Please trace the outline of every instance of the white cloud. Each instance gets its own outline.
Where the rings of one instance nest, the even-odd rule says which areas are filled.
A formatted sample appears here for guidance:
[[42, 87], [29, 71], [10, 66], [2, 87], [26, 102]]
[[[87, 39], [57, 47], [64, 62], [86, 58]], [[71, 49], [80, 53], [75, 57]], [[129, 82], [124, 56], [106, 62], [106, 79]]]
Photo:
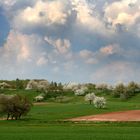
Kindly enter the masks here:
[[[23, 29], [27, 27], [28, 26], [38, 26], [38, 25], [46, 27], [49, 25], [56, 24], [65, 24], [67, 20], [68, 14], [69, 14], [66, 10], [66, 2], [58, 0], [53, 1], [49, 1], [37, 0], [34, 6], [29, 6], [19, 11], [17, 11], [16, 15], [14, 17], [12, 25], [15, 29], [19, 29], [23, 28]], [[20, 23], [22, 22], [23, 24]]]
[[120, 53], [121, 51], [121, 49], [119, 45], [117, 44], [113, 44], [100, 48], [100, 50], [99, 50], [101, 54], [106, 55], [112, 55], [116, 53]]
[[46, 57], [41, 56], [37, 61], [37, 66], [47, 65], [46, 64], [48, 63], [48, 59], [44, 58]]
[[[55, 74], [54, 79], [59, 78], [64, 80], [67, 79], [79, 79], [83, 81], [89, 80], [88, 76], [94, 71], [93, 78], [97, 78], [97, 80], [109, 79], [110, 80], [126, 79], [125, 71], [128, 71], [127, 75], [134, 76], [134, 72], [139, 73], [139, 71], [134, 71], [133, 65], [128, 64], [128, 62], [138, 63], [136, 69], [139, 69], [139, 41], [136, 35], [140, 35], [139, 13], [140, 9], [140, 0], [109, 0], [107, 5], [103, 6], [106, 2], [104, 1], [72, 0], [7, 0], [0, 0], [0, 6], [2, 7], [3, 15], [1, 16], [6, 16], [4, 21], [8, 20], [10, 29], [9, 34], [3, 47], [0, 47], [0, 66], [1, 64], [0, 71], [1, 75], [9, 76], [22, 75], [27, 76], [26, 73], [33, 76], [42, 75], [49, 75], [51, 80], [52, 75]], [[128, 30], [126, 32], [122, 32], [121, 27]], [[117, 28], [120, 32], [115, 32]], [[124, 61], [122, 62], [115, 62], [117, 61]], [[81, 73], [85, 73], [82, 76]]]
[[47, 37], [45, 37], [44, 40], [48, 43], [53, 46], [56, 51], [61, 54], [65, 54], [68, 53], [71, 47], [71, 44], [69, 40], [67, 39], [61, 39], [59, 38], [55, 40]]
[[7, 5], [9, 7], [14, 5], [17, 1], [18, 0], [1, 0], [0, 3], [0, 5], [2, 5], [6, 7]]
[[80, 57], [84, 60], [85, 63], [90, 64], [96, 64], [102, 61], [107, 57], [110, 55], [119, 54], [117, 55], [122, 55], [122, 53], [126, 52], [117, 44], [111, 44], [100, 48], [99, 50], [95, 51], [96, 52], [91, 51], [84, 49], [86, 50], [81, 50], [79, 53]]
[[120, 1], [117, 1], [116, 3], [116, 1], [112, 3], [107, 5], [105, 8], [105, 17], [110, 24], [111, 22], [114, 28], [117, 24], [122, 24], [128, 27], [129, 27], [135, 24], [137, 18], [140, 17], [140, 11], [139, 7], [140, 5], [140, 1], [136, 0], [132, 1], [133, 0], [124, 0]]
[[12, 59], [10, 57], [16, 57], [17, 62], [18, 61], [22, 61], [23, 60], [28, 61], [30, 59], [30, 55], [31, 51], [29, 47], [30, 41], [30, 39], [32, 39], [31, 35], [29, 39], [26, 35], [25, 35], [18, 33], [20, 32], [10, 31], [9, 35], [8, 36], [7, 40], [4, 46], [5, 47], [0, 48], [4, 51], [3, 55], [7, 57], [9, 57], [10, 60]]
[[80, 53], [79, 53], [82, 58], [88, 58], [93, 56], [95, 54], [93, 52], [85, 49], [86, 50], [81, 50]]
[[86, 26], [84, 27], [90, 30], [90, 31], [99, 33], [104, 35], [108, 33], [108, 36], [111, 32], [112, 31], [107, 31], [103, 22], [100, 18], [98, 13], [96, 12], [94, 8], [95, 6], [90, 4], [86, 1], [82, 0], [84, 1], [79, 1], [73, 0], [74, 9], [77, 13], [77, 23], [79, 27], [79, 25], [82, 26]]
[[[34, 35], [29, 35], [23, 34], [19, 32], [12, 30], [11, 30], [9, 34], [6, 42], [3, 47], [0, 48], [1, 58], [0, 62], [1, 64], [4, 63], [5, 67], [10, 66], [14, 67], [15, 71], [17, 67], [17, 66], [21, 66], [23, 69], [28, 69], [28, 65], [32, 64], [32, 68], [33, 67], [37, 64], [38, 65], [42, 65], [47, 64], [48, 60], [47, 61], [47, 56], [46, 52], [44, 55], [44, 51], [47, 52], [47, 49], [44, 50], [44, 48], [40, 46], [44, 45], [43, 44], [43, 40], [38, 36]], [[22, 66], [26, 66], [24, 68]]]

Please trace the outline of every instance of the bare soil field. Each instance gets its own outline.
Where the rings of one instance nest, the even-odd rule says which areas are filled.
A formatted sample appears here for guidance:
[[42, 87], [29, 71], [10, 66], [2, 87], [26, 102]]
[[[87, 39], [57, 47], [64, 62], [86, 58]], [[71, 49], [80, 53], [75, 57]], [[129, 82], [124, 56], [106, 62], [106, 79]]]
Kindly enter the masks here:
[[72, 121], [140, 121], [140, 110], [132, 110], [130, 111], [123, 111], [108, 113], [96, 115], [84, 116], [81, 117], [69, 119]]

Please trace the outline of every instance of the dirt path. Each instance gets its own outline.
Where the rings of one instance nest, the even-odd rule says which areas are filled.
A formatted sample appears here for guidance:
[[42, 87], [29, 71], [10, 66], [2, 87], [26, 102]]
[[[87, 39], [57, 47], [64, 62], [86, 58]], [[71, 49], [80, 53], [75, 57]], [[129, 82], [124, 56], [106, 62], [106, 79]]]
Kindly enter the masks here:
[[6, 120], [6, 118], [0, 118], [0, 120]]
[[125, 111], [115, 112], [102, 114], [96, 115], [86, 116], [75, 118], [69, 119], [72, 121], [140, 121], [140, 110], [133, 110], [131, 111]]

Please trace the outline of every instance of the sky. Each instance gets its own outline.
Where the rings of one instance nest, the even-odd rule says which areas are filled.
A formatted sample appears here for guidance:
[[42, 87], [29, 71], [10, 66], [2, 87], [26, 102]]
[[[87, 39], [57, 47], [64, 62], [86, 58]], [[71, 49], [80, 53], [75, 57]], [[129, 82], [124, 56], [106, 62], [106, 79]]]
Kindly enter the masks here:
[[71, 82], [86, 83], [84, 82], [103, 83], [107, 83], [128, 82], [133, 81], [140, 82], [140, 0], [0, 0], [0, 79], [5, 79], [9, 80], [18, 78], [21, 79], [46, 79], [49, 81], [54, 81], [66, 83]]

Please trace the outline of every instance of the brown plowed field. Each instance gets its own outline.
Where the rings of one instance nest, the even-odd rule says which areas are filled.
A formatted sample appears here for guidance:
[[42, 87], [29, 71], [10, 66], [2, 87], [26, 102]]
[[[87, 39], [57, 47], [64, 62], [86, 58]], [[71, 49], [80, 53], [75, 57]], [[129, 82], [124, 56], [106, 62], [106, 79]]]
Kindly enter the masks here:
[[140, 121], [140, 110], [132, 110], [130, 111], [124, 111], [116, 112], [101, 114], [98, 115], [84, 116], [76, 118], [69, 119], [72, 121]]

